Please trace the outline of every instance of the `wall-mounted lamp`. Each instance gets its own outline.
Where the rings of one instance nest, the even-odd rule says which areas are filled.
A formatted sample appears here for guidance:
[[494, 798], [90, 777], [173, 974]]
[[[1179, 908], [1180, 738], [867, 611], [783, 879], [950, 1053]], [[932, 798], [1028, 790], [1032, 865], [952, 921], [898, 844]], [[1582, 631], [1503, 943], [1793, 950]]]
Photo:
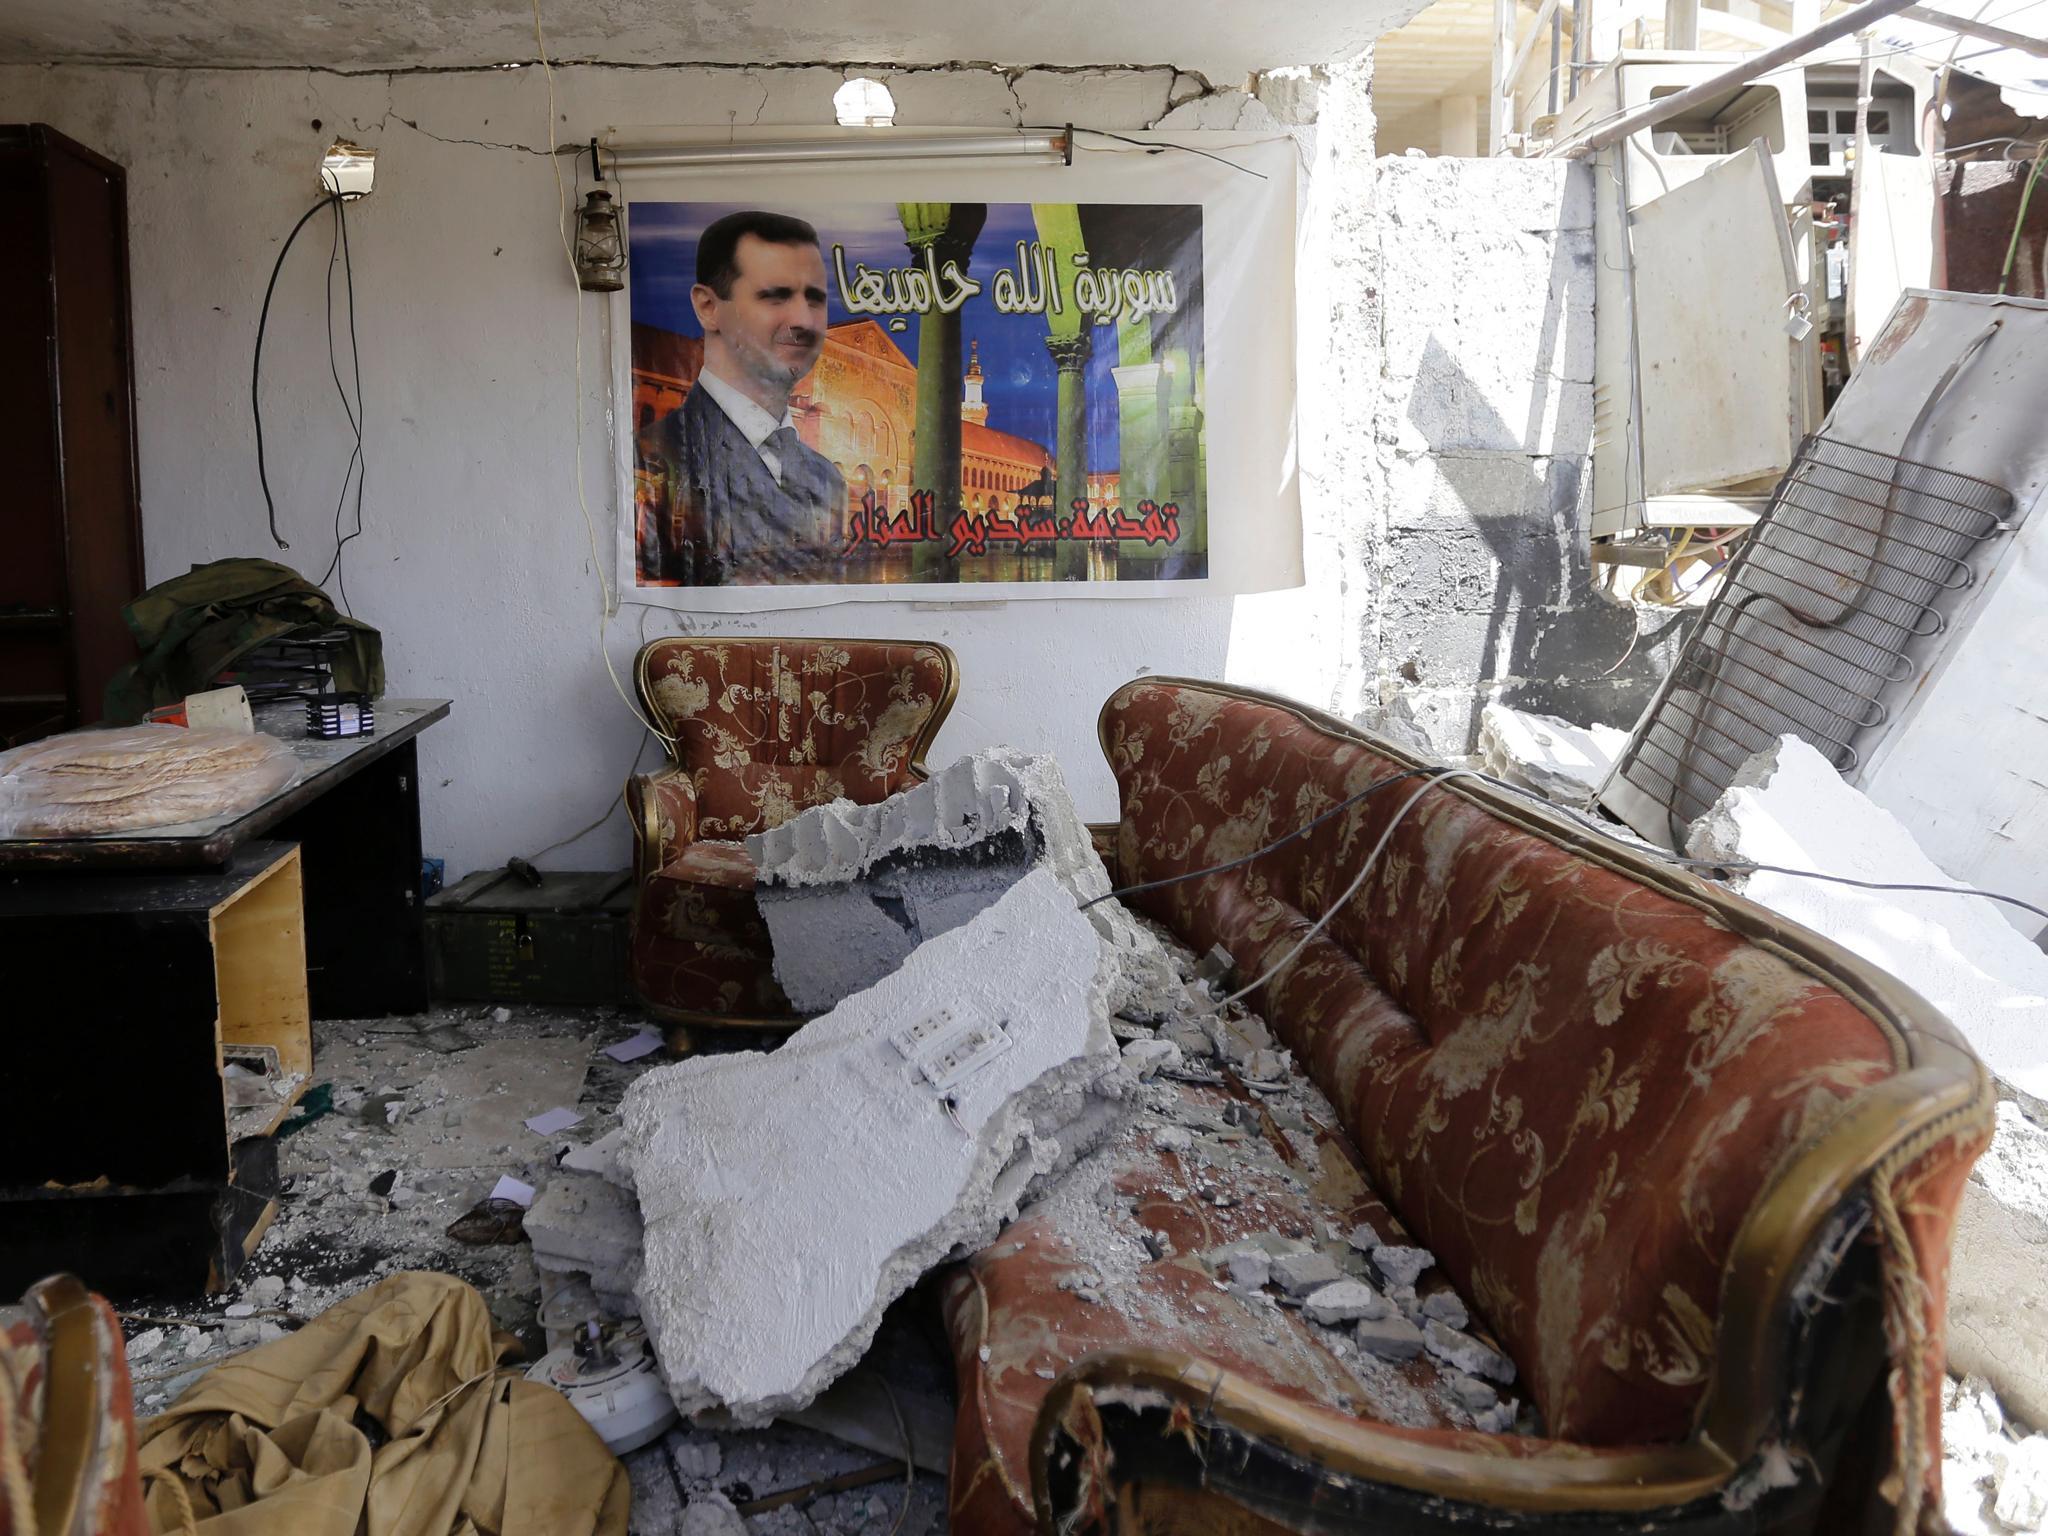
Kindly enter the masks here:
[[[627, 256], [618, 211], [608, 190], [600, 186], [591, 189], [578, 213], [574, 246], [574, 265], [580, 289], [593, 292], [614, 292], [623, 289]], [[601, 182], [603, 173], [595, 140], [590, 146], [594, 170]]]

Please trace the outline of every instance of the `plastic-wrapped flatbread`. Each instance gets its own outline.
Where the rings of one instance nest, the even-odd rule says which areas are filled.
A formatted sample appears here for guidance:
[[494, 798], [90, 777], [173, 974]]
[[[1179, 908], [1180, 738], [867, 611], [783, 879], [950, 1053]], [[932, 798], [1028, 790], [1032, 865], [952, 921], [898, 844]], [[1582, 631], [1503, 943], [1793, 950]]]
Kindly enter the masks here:
[[294, 782], [299, 764], [287, 743], [267, 735], [147, 724], [129, 727], [72, 732], [0, 753], [0, 838], [81, 837], [202, 821], [251, 809]]

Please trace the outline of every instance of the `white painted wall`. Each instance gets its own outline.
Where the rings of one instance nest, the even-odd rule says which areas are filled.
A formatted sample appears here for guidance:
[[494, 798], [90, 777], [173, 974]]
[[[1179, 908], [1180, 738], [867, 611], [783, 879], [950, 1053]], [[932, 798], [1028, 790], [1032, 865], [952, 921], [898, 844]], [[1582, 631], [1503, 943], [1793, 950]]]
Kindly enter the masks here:
[[[317, 196], [317, 158], [338, 133], [379, 149], [377, 192], [349, 214], [364, 373], [369, 471], [364, 537], [349, 546], [344, 573], [355, 613], [383, 629], [391, 693], [453, 698], [453, 716], [422, 738], [426, 846], [457, 875], [551, 843], [598, 816], [628, 770], [640, 732], [613, 691], [598, 650], [599, 581], [576, 493], [574, 421], [584, 421], [583, 479], [600, 559], [610, 560], [613, 500], [602, 299], [581, 299], [585, 351], [580, 395], [572, 359], [578, 304], [555, 237], [556, 185], [547, 154], [547, 87], [539, 69], [383, 74], [0, 66], [0, 121], [45, 121], [128, 166], [146, 562], [152, 582], [215, 557], [269, 553], [248, 411], [249, 360], [264, 285], [284, 234]], [[1373, 518], [1370, 431], [1378, 352], [1368, 68], [1266, 80], [1259, 100], [1168, 70], [913, 71], [889, 76], [903, 125], [1270, 126], [1265, 100], [1301, 124], [1304, 158], [1317, 166], [1305, 199], [1300, 279], [1306, 591], [1245, 599], [1040, 600], [993, 606], [870, 603], [715, 621], [721, 632], [932, 636], [959, 651], [965, 683], [935, 759], [1000, 742], [1057, 753], [1088, 817], [1113, 813], [1112, 786], [1093, 736], [1096, 709], [1115, 685], [1140, 671], [1225, 675], [1345, 709], [1361, 697], [1369, 577], [1363, 550]], [[289, 561], [317, 579], [333, 553], [332, 513], [352, 440], [330, 380], [322, 304], [330, 227], [324, 213], [309, 225], [277, 288], [264, 364], [266, 441]], [[572, 143], [612, 125], [829, 124], [839, 70], [565, 68], [555, 74], [558, 137]], [[622, 677], [641, 638], [712, 622], [627, 607], [606, 642]], [[623, 817], [545, 861], [560, 868], [621, 866], [628, 855]]]

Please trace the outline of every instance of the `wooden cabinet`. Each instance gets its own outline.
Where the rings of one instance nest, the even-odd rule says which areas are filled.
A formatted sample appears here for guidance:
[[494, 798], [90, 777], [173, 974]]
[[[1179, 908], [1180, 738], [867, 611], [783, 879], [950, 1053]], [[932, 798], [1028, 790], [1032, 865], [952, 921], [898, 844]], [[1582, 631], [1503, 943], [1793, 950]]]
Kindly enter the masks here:
[[0, 748], [97, 720], [107, 679], [137, 654], [120, 609], [143, 589], [133, 383], [125, 174], [121, 167], [44, 125], [0, 125], [0, 358], [0, 461], [7, 491], [0, 499]]

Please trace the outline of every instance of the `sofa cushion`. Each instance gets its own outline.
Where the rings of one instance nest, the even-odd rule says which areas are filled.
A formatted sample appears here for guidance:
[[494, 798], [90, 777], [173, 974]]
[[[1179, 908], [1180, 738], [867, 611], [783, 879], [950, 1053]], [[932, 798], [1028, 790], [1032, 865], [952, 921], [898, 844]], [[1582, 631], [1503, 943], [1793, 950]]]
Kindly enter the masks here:
[[[1896, 1071], [1898, 1043], [1855, 1005], [1782, 953], [1733, 933], [1709, 911], [1500, 817], [1447, 786], [1426, 789], [1394, 783], [1297, 842], [1238, 871], [1173, 885], [1133, 900], [1199, 950], [1223, 942], [1248, 978], [1283, 956], [1345, 888], [1405, 800], [1422, 793], [1356, 897], [1253, 1002], [1337, 1106], [1373, 1181], [1510, 1351], [1552, 1434], [1594, 1446], [1679, 1440], [1689, 1432], [1706, 1384], [1726, 1260], [1737, 1231], [1784, 1156], [1829, 1124], [1850, 1098]], [[1405, 765], [1280, 703], [1197, 685], [1145, 681], [1122, 688], [1105, 707], [1101, 731], [1120, 788], [1119, 877], [1153, 880], [1241, 857]]]
[[642, 695], [676, 738], [675, 755], [696, 786], [700, 836], [731, 840], [778, 825], [804, 809], [842, 797], [866, 804], [878, 802], [915, 781], [911, 766], [950, 701], [954, 676], [951, 654], [941, 646], [905, 642], [700, 640], [681, 637], [653, 643], [642, 652]]

